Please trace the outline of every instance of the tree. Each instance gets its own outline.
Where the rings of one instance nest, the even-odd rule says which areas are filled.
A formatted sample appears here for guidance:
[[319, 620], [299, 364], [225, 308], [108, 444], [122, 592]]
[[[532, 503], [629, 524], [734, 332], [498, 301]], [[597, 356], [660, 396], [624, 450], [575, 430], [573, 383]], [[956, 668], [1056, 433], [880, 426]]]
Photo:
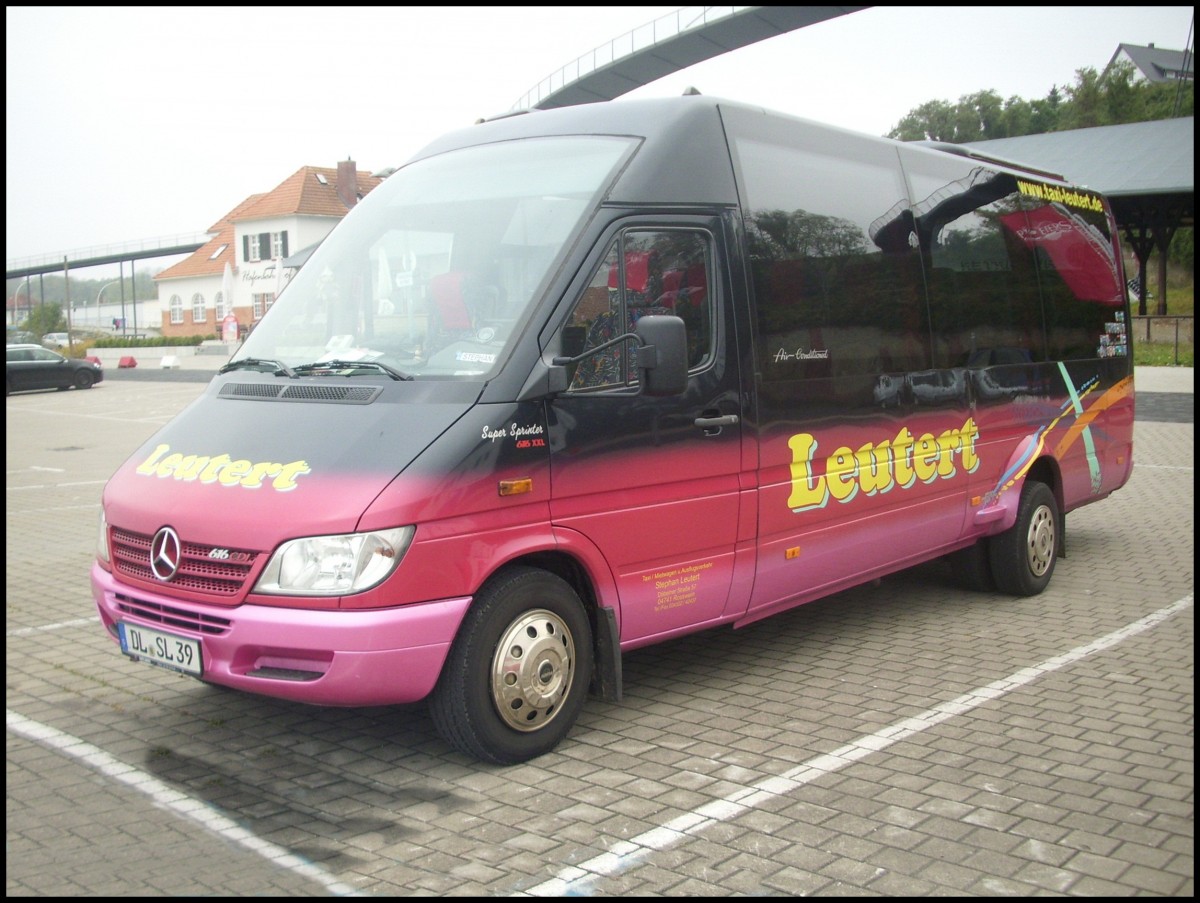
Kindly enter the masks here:
[[1194, 114], [1194, 83], [1152, 83], [1135, 80], [1133, 66], [1124, 62], [1100, 74], [1090, 67], [1076, 70], [1074, 84], [1061, 88], [1053, 85], [1044, 98], [1028, 101], [1015, 96], [1003, 102], [995, 91], [985, 90], [962, 96], [955, 104], [942, 100], [929, 101], [910, 111], [886, 136], [903, 141], [935, 141], [958, 143], [1045, 133], [1064, 130], [1147, 121]]
[[[1090, 67], [1076, 70], [1074, 83], [1061, 89], [1053, 85], [1044, 98], [1028, 101], [1014, 97], [1002, 103], [995, 91], [982, 91], [960, 97], [955, 105], [943, 100], [929, 101], [911, 110], [886, 136], [901, 141], [935, 141], [958, 143], [1146, 121], [1194, 115], [1194, 82], [1153, 83], [1135, 80], [1133, 65], [1124, 61], [1100, 74]], [[1168, 259], [1194, 273], [1194, 230], [1190, 227], [1177, 230], [1168, 250]]]
[[35, 304], [22, 327], [40, 337], [52, 332], [65, 332], [67, 328], [66, 319], [60, 306], [52, 303]]
[[1053, 86], [1043, 100], [1036, 100], [1031, 102], [1031, 117], [1026, 130], [1011, 132], [1010, 137], [1031, 134], [1042, 134], [1058, 130], [1058, 124], [1060, 120], [1063, 101], [1062, 95], [1057, 86]]
[[1095, 69], [1089, 67], [1076, 70], [1076, 84], [1067, 88], [1068, 102], [1060, 123], [1060, 130], [1081, 129], [1113, 124], [1107, 121], [1105, 116], [1104, 87]]

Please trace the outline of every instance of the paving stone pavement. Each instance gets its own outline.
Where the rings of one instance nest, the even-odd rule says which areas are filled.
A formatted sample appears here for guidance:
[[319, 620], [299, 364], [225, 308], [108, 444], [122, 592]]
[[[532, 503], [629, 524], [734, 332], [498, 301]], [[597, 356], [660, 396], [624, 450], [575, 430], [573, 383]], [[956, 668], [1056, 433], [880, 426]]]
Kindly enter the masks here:
[[1177, 400], [1151, 404], [1149, 396], [1191, 391], [1191, 373], [1139, 378], [1134, 474], [1125, 489], [1068, 517], [1067, 550], [1046, 593], [1028, 600], [960, 590], [936, 562], [735, 631], [720, 628], [625, 656], [626, 699], [617, 705], [590, 700], [567, 742], [535, 762], [506, 768], [481, 765], [446, 748], [421, 705], [355, 710], [319, 709], [238, 694], [125, 660], [99, 628], [88, 584], [101, 486], [123, 458], [205, 387], [202, 381], [113, 377], [91, 391], [12, 395], [6, 405], [7, 892], [9, 896], [196, 895], [1099, 896], [1194, 895], [1194, 417]]

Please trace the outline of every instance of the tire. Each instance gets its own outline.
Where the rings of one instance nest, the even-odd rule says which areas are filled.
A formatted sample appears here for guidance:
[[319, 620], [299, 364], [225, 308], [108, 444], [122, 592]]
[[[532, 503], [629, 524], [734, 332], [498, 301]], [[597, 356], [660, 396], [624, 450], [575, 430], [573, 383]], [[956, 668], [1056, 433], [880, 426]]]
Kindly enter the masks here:
[[947, 556], [955, 581], [965, 589], [975, 592], [994, 592], [997, 587], [992, 571], [989, 539], [983, 538], [972, 545]]
[[85, 370], [79, 370], [74, 377], [74, 386], [78, 389], [88, 389], [92, 387], [94, 383], [94, 376], [89, 372]]
[[1048, 486], [1036, 481], [1027, 481], [1022, 489], [1016, 522], [1012, 528], [991, 538], [990, 545], [991, 568], [998, 590], [1019, 596], [1032, 596], [1041, 593], [1049, 583], [1056, 563], [1059, 544], [1060, 517], [1054, 494]]
[[562, 579], [543, 570], [521, 566], [502, 573], [480, 591], [464, 619], [429, 702], [430, 713], [441, 736], [455, 748], [484, 761], [502, 765], [520, 763], [550, 751], [564, 739], [578, 717], [587, 695], [593, 669], [591, 624], [577, 593]]

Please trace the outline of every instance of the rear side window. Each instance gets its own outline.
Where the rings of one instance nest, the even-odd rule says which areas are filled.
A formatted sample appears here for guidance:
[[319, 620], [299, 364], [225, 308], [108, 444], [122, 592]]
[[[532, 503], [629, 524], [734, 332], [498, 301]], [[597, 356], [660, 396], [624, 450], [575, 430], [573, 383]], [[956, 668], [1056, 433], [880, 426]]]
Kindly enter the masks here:
[[568, 320], [567, 328], [581, 332], [585, 357], [576, 366], [569, 386], [574, 390], [612, 389], [635, 385], [638, 379], [635, 363], [636, 342], [629, 338], [601, 350], [595, 349], [633, 331], [640, 317], [652, 314], [678, 315], [685, 323], [690, 369], [703, 367], [711, 358], [713, 345], [713, 294], [711, 290], [711, 238], [707, 233], [691, 230], [625, 230], [613, 241]]
[[1127, 325], [1124, 319], [1125, 291], [1118, 264], [1120, 252], [1100, 197], [1081, 191], [1065, 191], [1030, 181], [1018, 180], [1025, 208], [1026, 224], [1022, 239], [1034, 249], [1043, 293], [1044, 311], [1048, 333], [1048, 351], [1050, 358], [1066, 360], [1091, 357], [1122, 357], [1128, 354]]
[[963, 157], [902, 151], [905, 169], [913, 187], [915, 229], [924, 252], [934, 340], [934, 364], [938, 367], [980, 367], [1125, 354], [1124, 296], [1117, 263], [1118, 257], [1102, 200], [1098, 195], [997, 171]]

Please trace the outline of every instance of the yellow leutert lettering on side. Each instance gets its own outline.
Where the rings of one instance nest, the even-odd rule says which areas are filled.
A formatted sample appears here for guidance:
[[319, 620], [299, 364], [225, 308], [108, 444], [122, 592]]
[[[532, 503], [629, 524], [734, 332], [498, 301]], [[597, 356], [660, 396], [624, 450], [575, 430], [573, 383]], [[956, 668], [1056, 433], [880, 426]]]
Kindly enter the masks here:
[[188, 455], [170, 452], [169, 444], [160, 444], [136, 469], [136, 474], [164, 479], [169, 477], [183, 482], [218, 483], [224, 486], [237, 486], [253, 489], [262, 487], [268, 479], [270, 488], [282, 492], [296, 488], [298, 478], [312, 472], [306, 461], [300, 460], [288, 463], [266, 462], [253, 462], [246, 459], [233, 459], [227, 453], [214, 456]]
[[802, 433], [791, 436], [787, 442], [791, 451], [791, 490], [787, 504], [795, 512], [824, 508], [831, 498], [842, 503], [851, 502], [860, 491], [869, 496], [889, 492], [894, 488], [909, 489], [919, 481], [927, 485], [937, 479], [949, 479], [957, 473], [956, 458], [966, 473], [974, 472], [980, 464], [975, 449], [979, 431], [972, 418], [968, 418], [961, 427], [947, 430], [937, 435], [925, 433], [916, 438], [905, 426], [893, 438], [863, 445], [856, 451], [844, 446], [836, 449], [825, 459], [823, 471], [819, 473], [814, 466], [818, 441], [812, 434]]

